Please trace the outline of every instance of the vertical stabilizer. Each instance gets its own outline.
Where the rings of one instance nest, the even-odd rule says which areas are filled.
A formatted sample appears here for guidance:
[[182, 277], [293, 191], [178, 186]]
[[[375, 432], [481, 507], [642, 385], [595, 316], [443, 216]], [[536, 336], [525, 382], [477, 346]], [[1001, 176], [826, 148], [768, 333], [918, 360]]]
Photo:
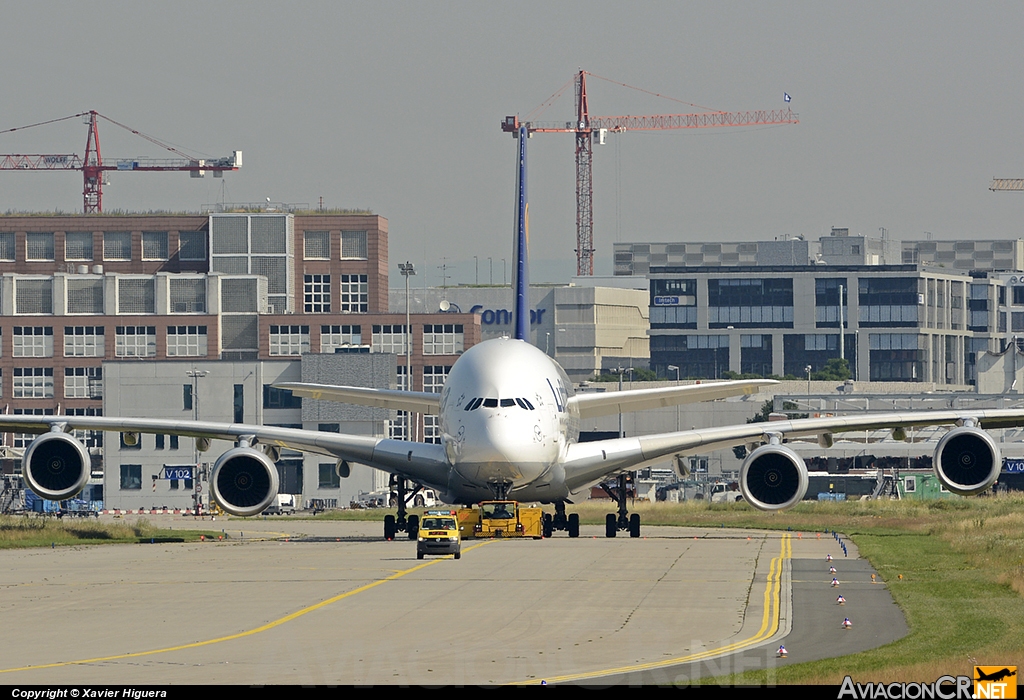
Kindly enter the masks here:
[[526, 143], [528, 135], [526, 126], [520, 126], [518, 134], [518, 152], [515, 235], [513, 255], [514, 261], [514, 339], [529, 341], [530, 325], [529, 292], [528, 259], [528, 208], [526, 178]]

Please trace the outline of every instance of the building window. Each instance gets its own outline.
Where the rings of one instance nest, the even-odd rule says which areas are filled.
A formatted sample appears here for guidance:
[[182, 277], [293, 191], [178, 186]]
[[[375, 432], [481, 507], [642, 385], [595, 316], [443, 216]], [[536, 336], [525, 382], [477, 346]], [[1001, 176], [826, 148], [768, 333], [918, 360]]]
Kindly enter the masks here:
[[115, 347], [115, 357], [151, 357], [156, 355], [156, 327], [130, 326], [117, 326], [116, 330]]
[[340, 292], [340, 312], [345, 313], [364, 313], [368, 311], [368, 275], [341, 275]]
[[65, 235], [65, 261], [93, 261], [93, 236], [92, 232], [67, 232]]
[[0, 261], [8, 261], [12, 262], [16, 260], [15, 251], [15, 238], [14, 233], [0, 233]]
[[[410, 414], [406, 411], [396, 411], [396, 416], [394, 420], [390, 421], [388, 438], [396, 440], [411, 440], [410, 433]], [[397, 366], [396, 388], [401, 391], [406, 391], [410, 390], [410, 386], [407, 380], [406, 366]]]
[[119, 231], [117, 232], [105, 232], [103, 235], [103, 254], [104, 260], [113, 261], [131, 261], [131, 232], [125, 231]]
[[13, 327], [12, 357], [53, 357], [53, 327]]
[[13, 398], [53, 398], [54, 394], [53, 379], [53, 369], [41, 367], [17, 368], [13, 368]]
[[35, 233], [29, 232], [26, 237], [26, 261], [54, 261], [54, 233]]
[[53, 314], [53, 277], [43, 279], [21, 278], [15, 278], [15, 314]]
[[318, 487], [322, 489], [335, 489], [340, 488], [340, 478], [335, 467], [335, 463], [319, 463], [318, 468], [319, 476]]
[[64, 398], [79, 398], [102, 399], [102, 367], [66, 367], [64, 371]]
[[299, 355], [310, 352], [309, 326], [283, 326], [271, 325], [270, 330], [270, 356]]
[[205, 356], [207, 352], [207, 326], [168, 326], [167, 331], [167, 357], [191, 356]]
[[772, 345], [772, 335], [757, 335], [740, 335], [740, 342], [741, 374], [755, 374], [763, 376], [772, 375], [773, 360]]
[[436, 325], [425, 325], [423, 329], [423, 355], [446, 355], [459, 354], [464, 351], [464, 339], [463, 324], [438, 324]]
[[330, 236], [329, 231], [304, 231], [304, 258], [316, 260], [330, 260]]
[[143, 260], [168, 260], [168, 237], [167, 232], [142, 232], [142, 248]]
[[371, 346], [372, 352], [383, 353], [393, 353], [397, 355], [405, 355], [406, 351], [406, 327], [403, 325], [372, 325], [372, 332]]
[[918, 294], [918, 278], [860, 278], [858, 282], [859, 322], [861, 327], [914, 327], [918, 325], [918, 303], [923, 301]]
[[341, 231], [341, 259], [367, 259], [367, 235], [365, 231]]
[[123, 277], [117, 277], [118, 305], [117, 313], [122, 315], [155, 314], [156, 288], [156, 279], [152, 277], [139, 278]]
[[284, 409], [301, 408], [301, 398], [294, 396], [290, 390], [280, 389], [266, 383], [263, 387], [263, 407], [266, 409]]
[[104, 313], [104, 279], [95, 277], [87, 278], [67, 278], [66, 284], [67, 310], [68, 315], [87, 314], [98, 315]]
[[184, 261], [207, 261], [207, 233], [204, 229], [199, 231], [187, 231], [179, 233], [179, 260]]
[[[38, 435], [33, 433], [13, 433], [13, 447], [18, 448], [27, 448]], [[14, 415], [34, 415], [39, 416], [50, 415], [54, 415], [54, 410], [51, 408], [16, 408], [12, 411]]]
[[64, 357], [104, 357], [104, 327], [64, 327]]
[[746, 278], [708, 279], [708, 328], [793, 327], [793, 288], [791, 279], [779, 278], [756, 279]]
[[193, 278], [170, 278], [169, 283], [169, 293], [170, 311], [175, 314], [184, 313], [206, 313], [206, 299], [207, 291], [205, 279]]
[[120, 467], [120, 488], [123, 490], [141, 490], [142, 478], [142, 465], [138, 464], [122, 464]]
[[[447, 376], [451, 368], [447, 366], [424, 366], [423, 371], [423, 392], [440, 393], [442, 389]], [[424, 441], [428, 443], [441, 444], [440, 417], [436, 415], [424, 415]]]
[[331, 309], [331, 275], [318, 275], [304, 275], [304, 305], [306, 313], [329, 313]]
[[[72, 430], [71, 435], [80, 441], [87, 447], [103, 447], [103, 432], [91, 430]], [[103, 416], [102, 408], [85, 407], [83, 408], [65, 408], [65, 415], [72, 416]]]
[[321, 353], [331, 353], [350, 348], [362, 346], [361, 325], [322, 325], [321, 330]]

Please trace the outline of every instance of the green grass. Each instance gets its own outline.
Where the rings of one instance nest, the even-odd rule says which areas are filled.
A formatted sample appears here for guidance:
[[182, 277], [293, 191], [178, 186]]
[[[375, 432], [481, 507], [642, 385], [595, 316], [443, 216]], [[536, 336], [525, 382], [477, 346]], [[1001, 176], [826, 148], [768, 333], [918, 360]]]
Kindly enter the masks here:
[[161, 529], [155, 527], [143, 518], [135, 522], [103, 523], [88, 520], [44, 518], [20, 516], [0, 516], [0, 549], [94, 544], [198, 541], [203, 536], [214, 540], [223, 533], [210, 531]]

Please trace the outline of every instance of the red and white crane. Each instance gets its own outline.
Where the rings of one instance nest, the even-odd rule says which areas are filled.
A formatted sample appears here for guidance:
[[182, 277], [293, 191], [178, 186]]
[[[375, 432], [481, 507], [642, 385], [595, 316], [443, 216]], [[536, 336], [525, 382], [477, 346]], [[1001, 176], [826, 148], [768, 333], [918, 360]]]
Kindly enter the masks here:
[[[797, 115], [789, 109], [736, 112], [713, 111], [689, 114], [596, 117], [590, 116], [586, 87], [586, 75], [594, 75], [581, 69], [574, 79], [576, 90], [576, 122], [523, 122], [529, 133], [574, 133], [576, 138], [577, 252], [577, 276], [592, 276], [594, 255], [593, 230], [593, 209], [592, 160], [594, 135], [602, 145], [608, 133], [621, 133], [626, 131], [703, 128], [713, 127], [798, 124]], [[520, 123], [518, 116], [506, 116], [501, 125], [502, 130], [517, 136]], [[562, 93], [560, 89], [548, 102]]]
[[[224, 171], [236, 171], [242, 166], [242, 151], [234, 151], [230, 157], [218, 159], [202, 159], [196, 158], [141, 132], [111, 119], [94, 111], [89, 111], [22, 127], [0, 130], [0, 134], [80, 117], [89, 126], [84, 159], [75, 154], [0, 154], [0, 170], [82, 170], [84, 180], [83, 191], [84, 213], [102, 213], [103, 173], [108, 171], [129, 172], [151, 172], [180, 171], [189, 172], [192, 177], [202, 178], [208, 170], [215, 177], [222, 177]], [[120, 158], [104, 161], [101, 155], [98, 128], [99, 117], [175, 154], [178, 158]]]

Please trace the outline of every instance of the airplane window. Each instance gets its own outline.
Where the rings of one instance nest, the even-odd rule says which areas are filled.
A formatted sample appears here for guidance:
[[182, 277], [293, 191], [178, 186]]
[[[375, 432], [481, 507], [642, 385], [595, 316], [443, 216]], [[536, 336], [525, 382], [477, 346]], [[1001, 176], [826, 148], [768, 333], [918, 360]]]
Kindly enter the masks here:
[[533, 405], [528, 400], [524, 399], [522, 399], [523, 402], [528, 410], [535, 410]]
[[498, 400], [494, 398], [488, 398], [483, 401], [484, 407], [490, 408], [494, 408], [498, 406]]
[[479, 407], [483, 400], [484, 399], [478, 398], [474, 398], [469, 402], [464, 410], [468, 411], [475, 410]]
[[515, 399], [500, 399], [500, 407], [510, 407], [515, 406]]
[[523, 399], [519, 398], [516, 398], [516, 402], [519, 406], [525, 410], [527, 408]]

